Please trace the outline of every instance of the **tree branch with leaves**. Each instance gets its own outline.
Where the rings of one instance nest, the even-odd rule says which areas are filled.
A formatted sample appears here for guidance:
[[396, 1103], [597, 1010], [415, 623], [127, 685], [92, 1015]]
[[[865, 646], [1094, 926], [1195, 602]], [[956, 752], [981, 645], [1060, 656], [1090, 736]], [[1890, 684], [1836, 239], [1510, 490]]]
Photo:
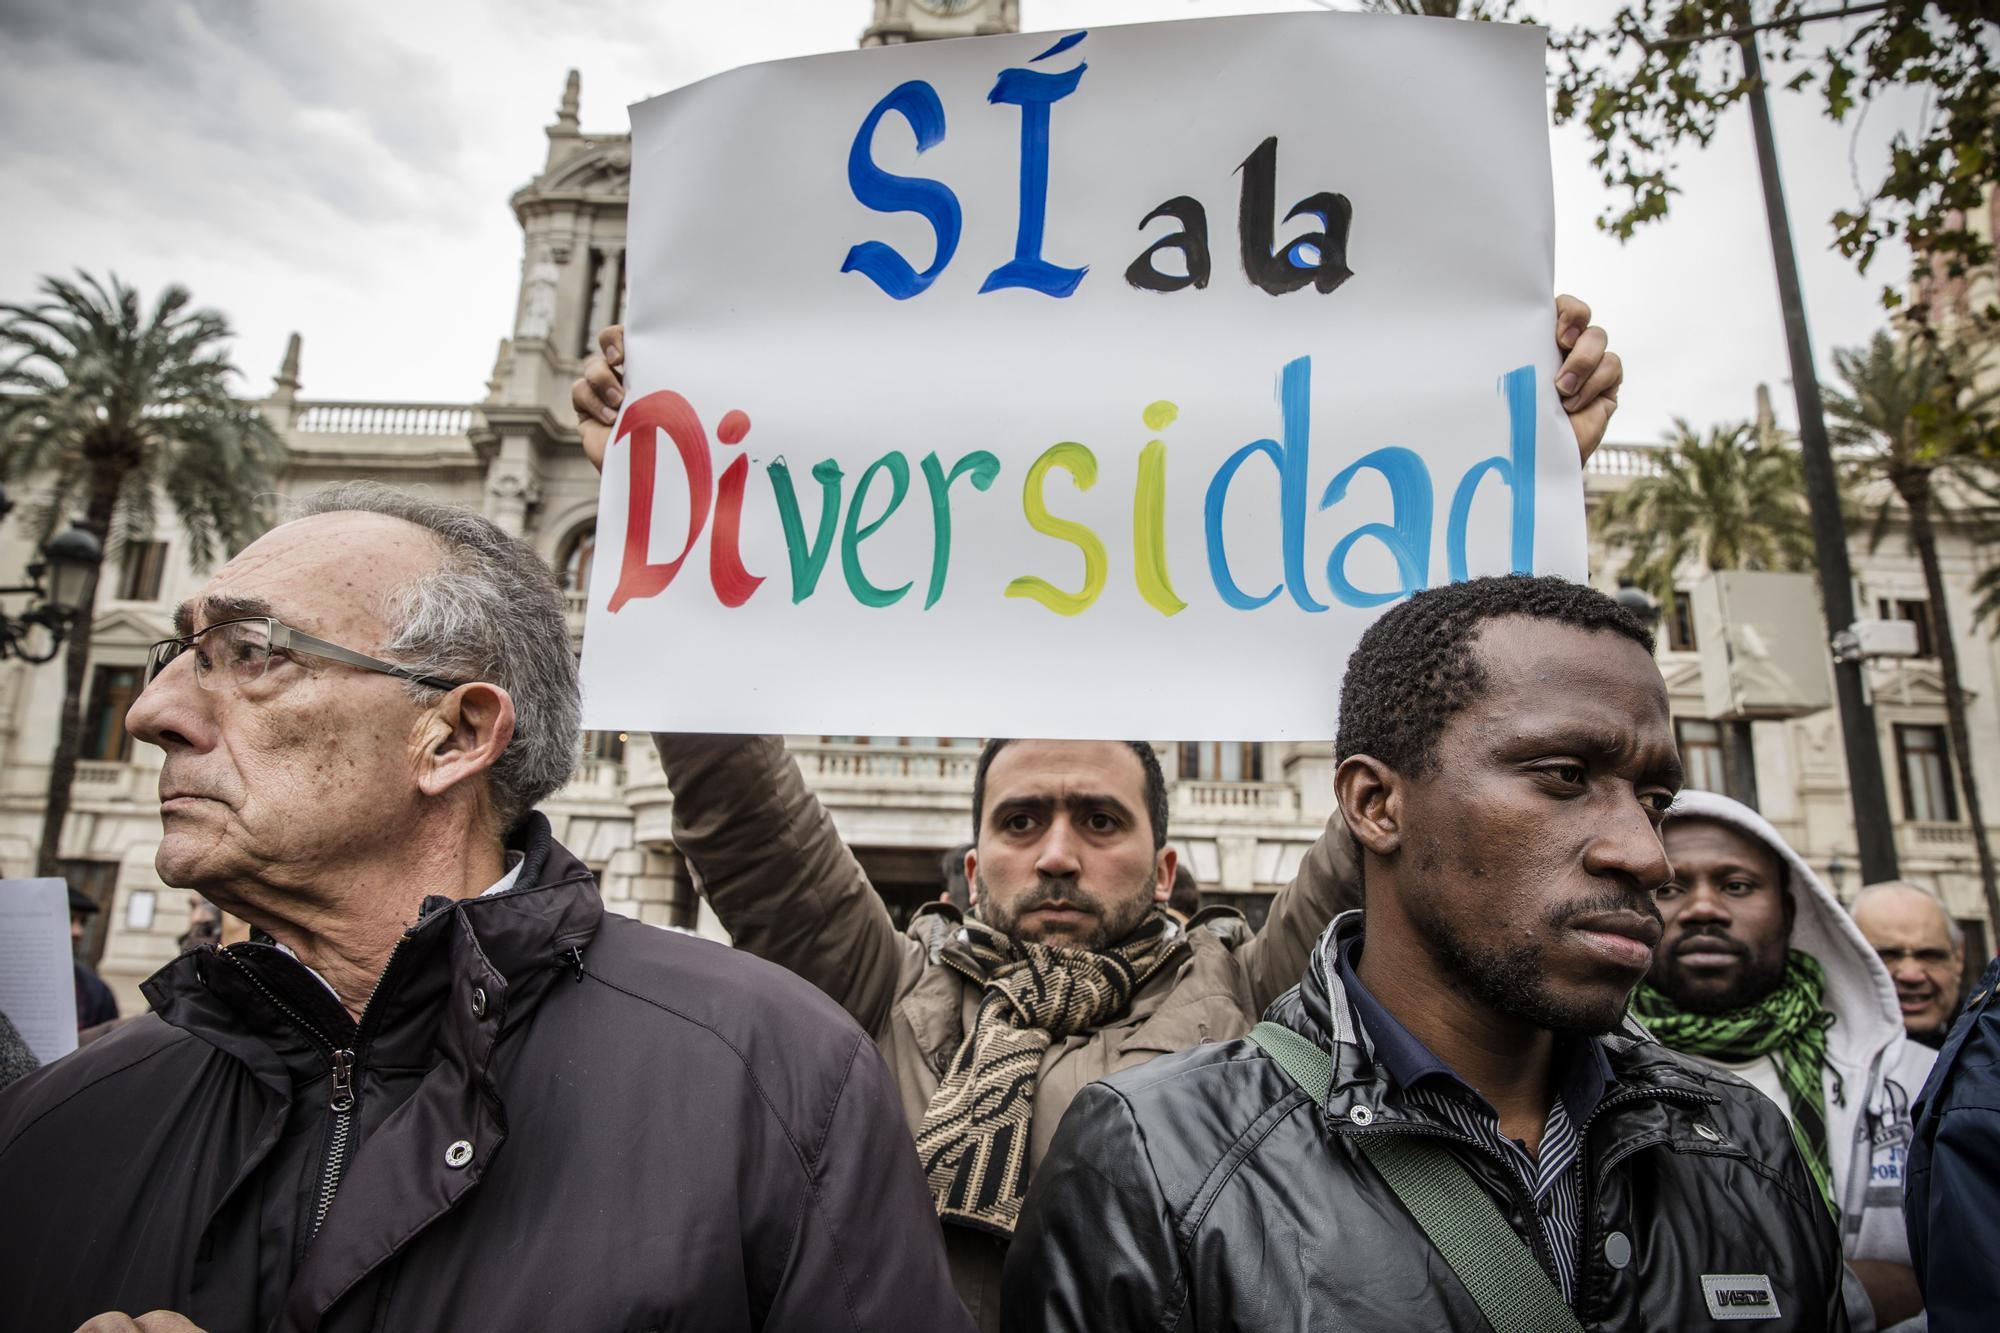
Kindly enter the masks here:
[[[1835, 246], [1865, 274], [1883, 246], [1899, 240], [1910, 246], [1918, 271], [1956, 278], [1992, 259], [1992, 244], [1966, 222], [1982, 205], [2000, 167], [2000, 35], [1990, 0], [1900, 0], [1884, 5], [1850, 5], [1829, 0], [1634, 0], [1605, 22], [1558, 33], [1551, 39], [1555, 122], [1581, 124], [1596, 146], [1592, 161], [1605, 185], [1620, 197], [1597, 219], [1599, 228], [1622, 240], [1670, 213], [1678, 150], [1710, 143], [1724, 114], [1751, 91], [1734, 44], [1753, 25], [1772, 65], [1794, 70], [1784, 88], [1816, 93], [1825, 116], [1839, 124], [1889, 88], [1910, 87], [1925, 91], [1930, 108], [1919, 128], [1893, 136], [1888, 167], [1851, 207], [1830, 217]], [[1903, 301], [1897, 285], [1884, 285], [1881, 299], [1891, 309]]]

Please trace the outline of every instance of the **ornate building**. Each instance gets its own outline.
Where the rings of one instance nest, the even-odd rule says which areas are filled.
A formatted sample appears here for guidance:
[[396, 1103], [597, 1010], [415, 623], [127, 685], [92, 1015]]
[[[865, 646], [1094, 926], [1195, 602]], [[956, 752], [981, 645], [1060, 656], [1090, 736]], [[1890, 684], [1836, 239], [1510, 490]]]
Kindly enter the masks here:
[[[538, 175], [511, 198], [523, 235], [517, 314], [481, 401], [448, 403], [334, 402], [304, 397], [302, 347], [295, 337], [263, 406], [294, 452], [282, 489], [292, 495], [329, 481], [370, 476], [473, 506], [532, 544], [560, 575], [578, 642], [593, 546], [597, 480], [576, 446], [567, 391], [596, 329], [621, 318], [630, 149], [625, 135], [581, 132], [578, 76], [569, 75]], [[200, 587], [206, 573], [190, 568], [171, 514], [163, 514], [153, 540], [110, 553], [92, 632], [86, 738], [63, 848], [69, 879], [105, 904], [90, 945], [127, 1013], [139, 1007], [136, 984], [172, 956], [187, 920], [188, 894], [163, 887], [153, 872], [159, 752], [125, 736], [121, 716], [139, 686], [146, 645], [170, 633], [172, 607]], [[1171, 785], [1172, 837], [1211, 901], [1234, 903], [1257, 921], [1332, 813], [1332, 761], [1325, 744], [1179, 742], [1157, 742]], [[797, 762], [897, 914], [938, 893], [939, 854], [967, 837], [976, 741], [948, 737], [791, 737]], [[1664, 625], [1661, 656], [1691, 781], [1753, 797], [1786, 835], [1846, 893], [1858, 888], [1838, 724], [1831, 710], [1789, 722], [1724, 723], [1706, 718], [1691, 623]], [[576, 779], [545, 806], [558, 836], [599, 873], [610, 907], [650, 922], [718, 933], [671, 842], [671, 800], [650, 743], [610, 732], [587, 735]], [[1905, 874], [1941, 887], [1957, 914], [1985, 931], [1968, 835], [1954, 792], [1936, 663], [1922, 658], [1874, 669], [1874, 686]], [[1874, 551], [1854, 544], [1864, 607], [1959, 636], [1986, 790], [2000, 793], [1999, 675], [1993, 643], [1969, 623], [1967, 590], [1981, 557], [1962, 537], [1947, 538], [1948, 581], [1958, 601], [1952, 626], [1931, 626], [1918, 567], [1893, 539]], [[5, 662], [0, 679], [0, 876], [30, 873], [62, 687], [60, 670]], [[1017, 0], [879, 0], [864, 45], [1016, 28]], [[1585, 481], [1589, 504], [1655, 466], [1649, 447], [1609, 444], [1592, 459]], [[30, 557], [21, 523], [0, 530], [0, 568], [20, 569]], [[1608, 587], [1606, 552], [1593, 551], [1593, 570]]]

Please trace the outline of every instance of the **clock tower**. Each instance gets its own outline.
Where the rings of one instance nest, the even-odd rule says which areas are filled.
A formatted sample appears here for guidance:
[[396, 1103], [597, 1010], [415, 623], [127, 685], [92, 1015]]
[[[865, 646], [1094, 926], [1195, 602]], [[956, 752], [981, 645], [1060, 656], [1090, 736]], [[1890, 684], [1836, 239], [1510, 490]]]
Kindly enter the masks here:
[[936, 39], [1019, 32], [1019, 0], [876, 0], [873, 20], [860, 39], [860, 46], [867, 47]]

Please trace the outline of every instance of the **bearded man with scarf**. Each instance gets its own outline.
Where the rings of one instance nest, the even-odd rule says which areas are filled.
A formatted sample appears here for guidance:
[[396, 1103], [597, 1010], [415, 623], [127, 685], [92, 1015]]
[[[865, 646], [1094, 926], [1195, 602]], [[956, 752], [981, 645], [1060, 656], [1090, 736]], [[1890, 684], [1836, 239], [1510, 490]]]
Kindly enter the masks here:
[[1735, 800], [1709, 792], [1683, 791], [1663, 831], [1674, 880], [1655, 895], [1667, 928], [1647, 982], [1634, 994], [1632, 1012], [1664, 1046], [1750, 1082], [1787, 1112], [1802, 1156], [1841, 1229], [1849, 1318], [1857, 1330], [1925, 1327], [1901, 1215], [1902, 1182], [1911, 1136], [1910, 1107], [1936, 1056], [1906, 1037], [1893, 980], [1845, 910], [1808, 866], [1761, 816]]
[[990, 741], [979, 758], [973, 793], [974, 846], [965, 857], [972, 907], [967, 915], [945, 902], [926, 903], [902, 933], [779, 738], [681, 735], [654, 737], [674, 796], [674, 840], [699, 877], [704, 895], [739, 947], [790, 968], [832, 996], [873, 1035], [891, 1069], [942, 1224], [954, 1285], [981, 1329], [998, 1328], [1001, 1270], [1029, 1183], [1072, 1100], [1092, 1081], [1167, 1053], [1247, 1034], [1264, 1008], [1297, 980], [1313, 941], [1339, 908], [1359, 901], [1352, 843], [1337, 815], [1255, 933], [1230, 909], [1211, 909], [1183, 928], [1163, 911], [1179, 857], [1166, 841], [1168, 807], [1161, 765], [1146, 742]]

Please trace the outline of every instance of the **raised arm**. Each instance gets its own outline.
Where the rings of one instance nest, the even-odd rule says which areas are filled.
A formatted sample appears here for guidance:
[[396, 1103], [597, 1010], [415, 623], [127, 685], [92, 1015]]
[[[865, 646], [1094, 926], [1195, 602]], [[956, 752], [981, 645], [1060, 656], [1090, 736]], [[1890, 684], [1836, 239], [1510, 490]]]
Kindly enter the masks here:
[[1263, 929], [1238, 949], [1236, 957], [1250, 984], [1254, 1004], [1259, 1013], [1300, 980], [1314, 942], [1338, 913], [1362, 906], [1361, 868], [1356, 847], [1341, 815], [1336, 808], [1317, 842], [1309, 849], [1292, 881], [1274, 898]]
[[886, 1025], [906, 967], [916, 968], [918, 945], [898, 934], [887, 910], [779, 738], [730, 735], [661, 734], [653, 737], [674, 800], [673, 827], [676, 846], [694, 869], [705, 896], [738, 947], [801, 975], [836, 1001], [870, 1034], [878, 1036]]

